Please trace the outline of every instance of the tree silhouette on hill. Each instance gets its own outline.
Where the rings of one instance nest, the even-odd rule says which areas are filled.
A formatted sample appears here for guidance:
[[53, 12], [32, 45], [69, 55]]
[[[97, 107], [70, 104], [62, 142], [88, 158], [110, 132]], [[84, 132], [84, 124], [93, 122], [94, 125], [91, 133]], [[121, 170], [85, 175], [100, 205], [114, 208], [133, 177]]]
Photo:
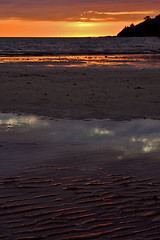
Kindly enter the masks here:
[[160, 36], [160, 15], [157, 15], [154, 19], [150, 18], [150, 16], [146, 16], [144, 19], [144, 21], [136, 25], [132, 24], [131, 24], [129, 28], [128, 26], [123, 29], [117, 36], [120, 37], [138, 37], [155, 36]]

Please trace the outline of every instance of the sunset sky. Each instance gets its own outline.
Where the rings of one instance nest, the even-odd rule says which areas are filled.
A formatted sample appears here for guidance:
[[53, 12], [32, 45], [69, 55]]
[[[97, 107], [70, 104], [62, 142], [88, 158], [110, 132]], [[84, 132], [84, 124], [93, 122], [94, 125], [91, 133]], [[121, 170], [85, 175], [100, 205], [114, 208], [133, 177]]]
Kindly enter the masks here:
[[73, 37], [96, 36], [116, 35], [124, 26], [129, 25], [133, 22], [135, 24], [141, 21], [147, 15], [153, 16], [160, 14], [160, 0], [118, 0], [0, 0], [0, 37]]

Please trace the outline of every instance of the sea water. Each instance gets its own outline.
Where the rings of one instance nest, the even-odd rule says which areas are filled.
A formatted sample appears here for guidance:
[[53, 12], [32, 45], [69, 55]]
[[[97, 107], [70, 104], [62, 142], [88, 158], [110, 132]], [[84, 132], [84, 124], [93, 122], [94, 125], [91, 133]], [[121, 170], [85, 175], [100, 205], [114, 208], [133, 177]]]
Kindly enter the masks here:
[[116, 54], [160, 54], [160, 38], [156, 37], [139, 37], [127, 38], [109, 37], [89, 38], [0, 38], [0, 56], [55, 56], [64, 55], [62, 56], [69, 55], [95, 55]]

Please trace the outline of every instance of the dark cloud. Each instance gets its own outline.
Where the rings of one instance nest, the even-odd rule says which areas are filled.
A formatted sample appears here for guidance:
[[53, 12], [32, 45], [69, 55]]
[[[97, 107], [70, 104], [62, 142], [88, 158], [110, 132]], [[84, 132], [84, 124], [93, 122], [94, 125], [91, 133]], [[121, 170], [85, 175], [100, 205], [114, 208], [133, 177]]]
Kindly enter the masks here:
[[[0, 0], [0, 19], [6, 19], [10, 18], [15, 19], [36, 20], [41, 21], [39, 20], [60, 21], [80, 21], [81, 17], [86, 17], [86, 21], [90, 21], [90, 19], [105, 19], [102, 21], [119, 21], [128, 19], [132, 18], [134, 20], [138, 19], [144, 16], [146, 14], [134, 14], [130, 13], [122, 15], [116, 14], [116, 12], [123, 11], [123, 12], [134, 11], [146, 11], [153, 10], [157, 14], [156, 9], [160, 9], [160, 0], [135, 0], [134, 2], [131, 0], [13, 0]], [[110, 16], [110, 15], [101, 16], [97, 14], [92, 14], [93, 17], [87, 16], [83, 13], [88, 11], [100, 11], [111, 12], [115, 11], [115, 15]]]
[[16, 7], [21, 6], [27, 7], [30, 6], [34, 7], [33, 6], [37, 7], [42, 6], [57, 6], [61, 5], [62, 6], [82, 4], [98, 4], [96, 5], [103, 4], [112, 4], [112, 5], [120, 3], [121, 4], [127, 4], [131, 3], [138, 4], [136, 3], [143, 4], [144, 4], [144, 8], [147, 3], [147, 5], [149, 4], [151, 8], [153, 4], [160, 5], [159, 0], [151, 0], [153, 1], [147, 0], [109, 0], [71, 0], [26, 0], [28, 1], [24, 0], [0, 0], [0, 5], [11, 5]]
[[77, 4], [94, 4], [96, 3], [97, 5], [102, 4], [108, 4], [113, 3], [111, 4], [122, 3], [120, 4], [126, 3], [124, 4], [133, 3], [148, 4], [151, 6], [153, 5], [151, 4], [158, 4], [159, 6], [159, 0], [152, 0], [152, 2], [149, 0], [112, 0], [76, 0], [26, 0], [28, 1], [24, 0], [0, 0], [0, 6], [1, 4], [5, 5], [9, 5], [7, 4], [18, 6], [41, 6], [39, 5], [44, 6], [64, 5]]

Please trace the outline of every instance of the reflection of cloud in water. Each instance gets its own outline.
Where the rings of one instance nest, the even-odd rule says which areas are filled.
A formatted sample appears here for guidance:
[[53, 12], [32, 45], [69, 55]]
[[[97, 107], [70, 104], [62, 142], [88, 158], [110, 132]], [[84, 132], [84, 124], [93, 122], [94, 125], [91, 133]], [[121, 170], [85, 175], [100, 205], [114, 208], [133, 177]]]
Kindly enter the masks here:
[[5, 126], [7, 128], [11, 128], [18, 127], [22, 126], [27, 125], [30, 127], [39, 127], [43, 125], [44, 126], [48, 126], [48, 122], [44, 121], [44, 122], [39, 120], [37, 117], [33, 116], [21, 116], [9, 114], [0, 114], [0, 125]]
[[119, 160], [126, 156], [131, 156], [134, 154], [138, 154], [149, 153], [159, 151], [160, 143], [160, 121], [147, 119], [145, 120], [133, 120], [129, 122], [119, 122], [104, 120], [93, 120], [89, 121], [75, 120], [68, 120], [62, 119], [57, 121], [53, 120], [43, 120], [39, 117], [33, 116], [19, 116], [11, 114], [0, 114], [0, 125], [1, 137], [3, 132], [8, 131], [12, 131], [12, 135], [16, 135], [19, 133], [27, 132], [28, 136], [35, 135], [38, 141], [43, 138], [43, 142], [49, 142], [52, 144], [56, 143], [61, 144], [85, 146], [88, 146], [89, 149], [94, 149], [96, 145], [96, 147], [100, 149], [103, 148], [103, 149], [121, 152], [121, 153], [118, 157]]
[[94, 128], [92, 132], [91, 130], [91, 136], [98, 135], [113, 135], [113, 131], [108, 130], [103, 128]]
[[160, 145], [160, 138], [151, 138], [153, 139], [145, 138], [137, 138], [137, 139], [133, 137], [131, 140], [132, 143], [141, 143], [142, 145], [142, 151], [146, 153], [153, 152], [158, 150]]
[[31, 117], [25, 118], [27, 117], [21, 117], [20, 119], [14, 118], [4, 120], [0, 120], [0, 124], [3, 125], [7, 125], [9, 127], [13, 127], [25, 124], [32, 125], [36, 124], [37, 120], [35, 117]]

